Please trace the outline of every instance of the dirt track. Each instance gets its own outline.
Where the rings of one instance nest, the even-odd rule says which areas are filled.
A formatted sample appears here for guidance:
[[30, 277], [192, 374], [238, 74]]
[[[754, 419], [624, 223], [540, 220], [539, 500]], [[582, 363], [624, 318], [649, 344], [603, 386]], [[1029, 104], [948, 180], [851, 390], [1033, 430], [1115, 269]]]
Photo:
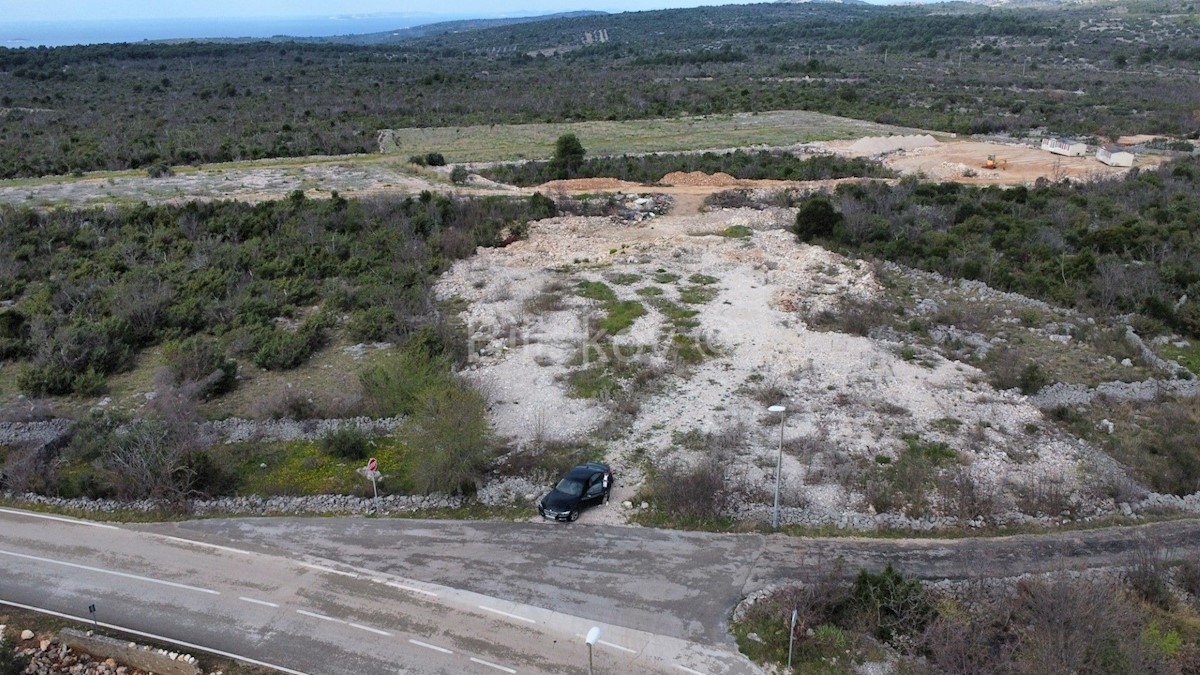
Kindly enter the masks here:
[[880, 569], [890, 563], [907, 574], [929, 580], [1008, 578], [1031, 574], [1126, 567], [1133, 564], [1139, 556], [1148, 553], [1164, 560], [1176, 560], [1200, 555], [1200, 520], [1183, 520], [1143, 525], [998, 537], [950, 539], [804, 538], [770, 538], [747, 585], [749, 590], [791, 580], [813, 578], [827, 572], [839, 557], [845, 561], [845, 570], [849, 574], [861, 569]]

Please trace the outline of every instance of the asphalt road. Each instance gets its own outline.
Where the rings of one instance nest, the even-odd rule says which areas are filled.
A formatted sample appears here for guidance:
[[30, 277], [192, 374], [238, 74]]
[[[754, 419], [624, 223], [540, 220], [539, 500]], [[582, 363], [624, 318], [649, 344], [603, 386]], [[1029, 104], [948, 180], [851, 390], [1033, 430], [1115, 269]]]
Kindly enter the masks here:
[[758, 670], [731, 650], [608, 623], [597, 617], [525, 605], [376, 570], [356, 571], [305, 553], [251, 543], [200, 544], [190, 540], [186, 527], [137, 528], [90, 523], [0, 508], [0, 600], [87, 619], [87, 606], [95, 604], [100, 622], [253, 660], [293, 673], [365, 675], [375, 673], [586, 673], [587, 651], [582, 638], [593, 625], [601, 627], [601, 641], [595, 649], [596, 673], [752, 673]]
[[1126, 565], [1147, 550], [1172, 557], [1200, 556], [1200, 520], [1012, 537], [949, 540], [854, 538], [796, 538], [755, 534], [729, 535], [576, 524], [396, 520], [363, 518], [252, 518], [120, 526], [89, 525], [0, 508], [0, 599], [81, 616], [93, 601], [103, 621], [310, 673], [585, 672], [586, 655], [581, 638], [593, 624], [603, 630], [596, 653], [598, 673], [737, 673], [758, 671], [736, 652], [726, 624], [730, 610], [745, 595], [766, 586], [811, 578], [837, 568], [847, 575], [891, 563], [908, 575], [929, 579], [1015, 576], [1026, 573]]
[[1200, 520], [1019, 536], [962, 539], [802, 538], [755, 534], [720, 534], [575, 524], [442, 521], [354, 518], [256, 518], [200, 521], [145, 526], [147, 530], [215, 542], [237, 542], [373, 570], [467, 590], [502, 599], [695, 642], [735, 649], [727, 624], [728, 613], [745, 595], [765, 587], [810, 579], [836, 569], [849, 576], [864, 568], [878, 570], [890, 563], [907, 575], [930, 580], [1009, 577], [1030, 573], [1127, 565], [1145, 550], [1174, 557], [1200, 556]]

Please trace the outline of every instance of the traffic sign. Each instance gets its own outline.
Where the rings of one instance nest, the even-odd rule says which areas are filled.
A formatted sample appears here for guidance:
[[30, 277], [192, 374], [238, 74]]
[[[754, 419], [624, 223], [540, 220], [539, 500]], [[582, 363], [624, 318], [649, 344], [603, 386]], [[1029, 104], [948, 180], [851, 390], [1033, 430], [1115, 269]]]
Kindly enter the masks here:
[[368, 462], [367, 467], [368, 472], [376, 472], [378, 464], [376, 458], [370, 458]]

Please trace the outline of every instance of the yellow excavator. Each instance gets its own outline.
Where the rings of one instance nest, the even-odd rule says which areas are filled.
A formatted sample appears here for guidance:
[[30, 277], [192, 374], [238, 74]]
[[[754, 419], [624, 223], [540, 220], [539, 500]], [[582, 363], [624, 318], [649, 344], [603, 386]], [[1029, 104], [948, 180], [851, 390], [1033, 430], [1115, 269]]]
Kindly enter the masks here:
[[987, 159], [981, 167], [985, 169], [1006, 169], [1007, 165], [1007, 159], [997, 159], [996, 155], [992, 154], [987, 156]]

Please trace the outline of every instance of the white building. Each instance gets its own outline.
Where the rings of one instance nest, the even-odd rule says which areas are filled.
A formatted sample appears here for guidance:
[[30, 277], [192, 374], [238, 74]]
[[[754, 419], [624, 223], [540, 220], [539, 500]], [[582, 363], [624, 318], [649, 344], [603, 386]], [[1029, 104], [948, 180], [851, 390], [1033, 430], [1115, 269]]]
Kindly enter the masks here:
[[1070, 142], [1055, 138], [1045, 138], [1041, 144], [1041, 149], [1059, 155], [1080, 157], [1086, 155], [1087, 151], [1087, 145], [1079, 142]]
[[1135, 159], [1135, 155], [1119, 147], [1113, 146], [1108, 148], [1101, 148], [1097, 150], [1096, 157], [1099, 161], [1109, 166], [1120, 167], [1132, 167]]

